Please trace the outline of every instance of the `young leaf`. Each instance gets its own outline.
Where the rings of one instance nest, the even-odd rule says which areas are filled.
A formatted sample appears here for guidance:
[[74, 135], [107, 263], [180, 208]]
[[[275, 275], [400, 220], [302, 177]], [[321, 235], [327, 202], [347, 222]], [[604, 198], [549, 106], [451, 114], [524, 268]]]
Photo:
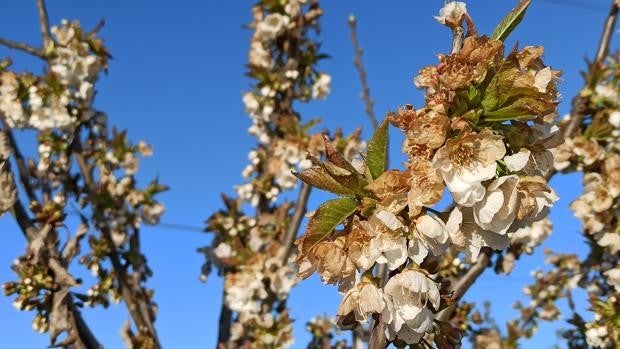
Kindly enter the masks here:
[[523, 19], [524, 15], [532, 0], [520, 0], [519, 4], [507, 14], [504, 18], [498, 25], [493, 32], [490, 38], [496, 40], [504, 41]]
[[341, 198], [328, 201], [321, 205], [310, 219], [308, 223], [306, 234], [303, 239], [302, 253], [307, 253], [315, 246], [331, 234], [333, 230], [355, 211], [358, 207], [356, 199], [352, 198]]
[[378, 178], [385, 170], [387, 165], [388, 132], [388, 127], [389, 123], [387, 118], [385, 118], [376, 130], [368, 144], [367, 159], [367, 164], [371, 174], [374, 179]]
[[299, 173], [292, 173], [300, 180], [314, 187], [340, 195], [345, 196], [355, 196], [358, 191], [344, 186], [332, 177], [323, 167], [316, 165]]

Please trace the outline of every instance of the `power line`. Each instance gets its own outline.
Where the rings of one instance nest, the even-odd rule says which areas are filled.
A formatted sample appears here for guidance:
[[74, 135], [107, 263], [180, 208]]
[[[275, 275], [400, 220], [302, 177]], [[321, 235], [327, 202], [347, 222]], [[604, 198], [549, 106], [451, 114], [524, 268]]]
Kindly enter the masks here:
[[205, 233], [205, 229], [201, 227], [186, 224], [172, 223], [160, 222], [160, 223], [148, 227], [175, 230], [180, 230]]

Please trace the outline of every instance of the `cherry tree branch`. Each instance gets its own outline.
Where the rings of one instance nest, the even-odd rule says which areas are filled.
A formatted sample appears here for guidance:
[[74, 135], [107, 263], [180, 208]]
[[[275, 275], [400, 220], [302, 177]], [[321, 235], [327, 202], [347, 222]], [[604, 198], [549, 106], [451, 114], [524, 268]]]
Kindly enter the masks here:
[[[117, 278], [122, 297], [133, 320], [139, 330], [146, 330], [149, 335], [154, 342], [157, 348], [161, 348], [154, 325], [154, 317], [148, 303], [148, 297], [142, 287], [132, 280], [127, 273], [127, 267], [123, 265], [116, 251], [112, 251], [108, 255]], [[73, 153], [84, 180], [85, 186], [89, 195], [96, 195], [97, 188], [92, 177], [92, 169], [83, 154], [79, 138], [75, 137], [72, 146]], [[103, 236], [109, 243], [113, 243], [113, 239], [111, 233], [107, 227], [102, 227], [100, 230]], [[139, 278], [134, 279], [139, 281]]]
[[[73, 297], [69, 294], [65, 300], [67, 306], [70, 311], [69, 321], [71, 322], [71, 326], [77, 331], [74, 338], [75, 342], [71, 345], [77, 349], [94, 349], [103, 348], [94, 335], [89, 327], [83, 319], [80, 311], [73, 301]], [[11, 211], [18, 225], [26, 238], [29, 242], [33, 241], [39, 233], [39, 229], [34, 225], [33, 221], [29, 216], [21, 200], [17, 197]]]
[[356, 27], [357, 29], [357, 21], [354, 15], [349, 15], [348, 23], [350, 30], [350, 37], [355, 53], [355, 57], [353, 63], [357, 70], [362, 87], [361, 99], [362, 99], [365, 105], [365, 111], [369, 118], [374, 129], [377, 129], [378, 123], [374, 110], [374, 102], [371, 97], [370, 90], [367, 79], [367, 74], [362, 61], [363, 51], [358, 41]]
[[51, 35], [50, 30], [49, 19], [45, 2], [45, 0], [36, 0], [36, 3], [38, 11], [40, 27], [43, 41], [43, 47], [47, 47], [48, 43], [51, 42]]
[[294, 245], [294, 241], [303, 219], [307, 211], [307, 206], [312, 187], [305, 183], [303, 183], [299, 191], [295, 206], [293, 215], [289, 223], [288, 229], [283, 239], [282, 244], [284, 249], [282, 263], [286, 264], [291, 254]]
[[42, 51], [42, 50], [35, 48], [25, 43], [15, 41], [7, 39], [0, 38], [0, 45], [4, 46], [8, 48], [21, 51], [40, 58], [45, 60], [45, 56]]
[[4, 127], [4, 132], [8, 138], [9, 144], [12, 150], [13, 155], [15, 158], [20, 180], [30, 202], [34, 202], [39, 201], [30, 182], [30, 178], [28, 166], [22, 153], [16, 141], [11, 129], [6, 122], [4, 117], [2, 119], [2, 123]]

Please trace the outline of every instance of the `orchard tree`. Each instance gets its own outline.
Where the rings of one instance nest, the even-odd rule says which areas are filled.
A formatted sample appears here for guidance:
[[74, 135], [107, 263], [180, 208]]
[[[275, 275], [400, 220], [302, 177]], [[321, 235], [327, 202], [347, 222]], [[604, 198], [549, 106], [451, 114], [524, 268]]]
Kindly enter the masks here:
[[[304, 320], [312, 338], [307, 348], [458, 348], [469, 339], [475, 348], [515, 348], [535, 334], [540, 322], [568, 318], [568, 327], [560, 330], [569, 348], [617, 348], [620, 344], [620, 53], [609, 53], [620, 1], [612, 0], [597, 50], [584, 75], [584, 86], [572, 100], [570, 115], [558, 118], [560, 72], [543, 61], [544, 47], [525, 45], [506, 47], [505, 42], [527, 13], [531, 0], [520, 0], [490, 34], [479, 33], [464, 2], [446, 2], [435, 19], [452, 32], [451, 51], [437, 55], [439, 61], [421, 69], [413, 81], [425, 97], [418, 107], [406, 103], [376, 120], [353, 15], [348, 19], [365, 109], [375, 132], [365, 141], [359, 128], [347, 135], [340, 129], [317, 131], [321, 120], [301, 118], [298, 105], [329, 96], [331, 77], [319, 67], [326, 57], [318, 37], [323, 10], [318, 0], [259, 0], [252, 8], [251, 36], [246, 71], [253, 84], [241, 99], [251, 120], [248, 132], [256, 140], [234, 195], [222, 194], [223, 208], [208, 217], [206, 227], [212, 238], [200, 251], [205, 257], [200, 278], [205, 282], [214, 269], [224, 282], [219, 318], [217, 348], [291, 348], [294, 339], [288, 299], [293, 287], [316, 272], [324, 284], [335, 285], [343, 299], [331, 318], [320, 316]], [[155, 197], [167, 188], [156, 180], [141, 188], [135, 179], [139, 158], [153, 153], [145, 142], [132, 143], [125, 132], [109, 126], [105, 113], [94, 107], [95, 85], [111, 57], [98, 35], [103, 23], [88, 31], [73, 20], [50, 26], [44, 1], [37, 0], [42, 41], [38, 46], [0, 38], [1, 45], [38, 57], [46, 67], [39, 73], [14, 71], [9, 58], [0, 62], [0, 213], [11, 213], [27, 242], [26, 251], [11, 265], [16, 277], [2, 288], [19, 310], [34, 312], [33, 329], [49, 333], [51, 348], [104, 348], [81, 315], [86, 308], [124, 302], [131, 319], [120, 330], [127, 348], [161, 348], [155, 327], [156, 305], [146, 282], [152, 274], [139, 243], [141, 224], [157, 224], [165, 208]], [[492, 305], [463, 302], [463, 297], [487, 269], [508, 275], [522, 255], [535, 251], [553, 231], [548, 212], [559, 198], [549, 182], [554, 175], [583, 173], [583, 194], [569, 205], [581, 222], [588, 253], [584, 256], [545, 251], [550, 268], [535, 270], [533, 283], [524, 289], [531, 302], [515, 304], [520, 316], [501, 327], [493, 320]], [[393, 167], [388, 160], [390, 132], [402, 132], [403, 167]], [[311, 208], [307, 207], [312, 189], [330, 192], [337, 197]], [[581, 314], [572, 295], [577, 287], [587, 291], [590, 314]], [[83, 280], [70, 273], [73, 260], [91, 270], [93, 280]], [[337, 332], [351, 330], [351, 341], [337, 337]], [[561, 312], [563, 300], [568, 304], [568, 314]], [[305, 232], [298, 234], [305, 216]]]

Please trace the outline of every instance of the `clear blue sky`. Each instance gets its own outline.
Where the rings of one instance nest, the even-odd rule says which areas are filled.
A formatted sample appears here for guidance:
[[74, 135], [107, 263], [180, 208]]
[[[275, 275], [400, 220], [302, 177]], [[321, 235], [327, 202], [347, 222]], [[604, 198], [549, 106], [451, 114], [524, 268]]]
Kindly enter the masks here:
[[[155, 157], [143, 161], [139, 177], [143, 180], [157, 176], [172, 189], [161, 197], [168, 210], [162, 221], [202, 227], [205, 217], [220, 207], [219, 192], [228, 192], [243, 179], [240, 174], [253, 141], [246, 133], [250, 120], [243, 112], [241, 96], [251, 82], [243, 75], [250, 32], [241, 27], [250, 21], [250, 1], [119, 1], [53, 0], [48, 5], [52, 24], [63, 18], [81, 20], [86, 28], [94, 26], [101, 17], [107, 22], [102, 34], [114, 57], [110, 64], [110, 73], [98, 85], [97, 107], [109, 114], [111, 123], [130, 130], [130, 138], [148, 140], [154, 147]], [[359, 18], [358, 30], [377, 114], [381, 115], [405, 103], [420, 105], [423, 95], [412, 85], [412, 79], [420, 67], [436, 62], [435, 54], [448, 50], [451, 38], [449, 31], [437, 24], [432, 17], [443, 4], [443, 0], [358, 1], [324, 1], [325, 15], [322, 19], [322, 49], [333, 58], [322, 62], [322, 68], [333, 76], [333, 93], [327, 100], [299, 108], [305, 118], [323, 117], [325, 127], [345, 126], [346, 132], [361, 124], [367, 136], [370, 128], [359, 99], [360, 86], [353, 66], [346, 19], [351, 12]], [[196, 232], [147, 227], [142, 235], [144, 250], [155, 273], [148, 285], [156, 289], [155, 299], [159, 306], [157, 328], [165, 348], [211, 348], [215, 342], [222, 281], [214, 276], [204, 285], [197, 281], [203, 257], [194, 251], [209, 242], [210, 236]], [[584, 58], [592, 56], [597, 44], [602, 20], [607, 12], [608, 0], [556, 1], [535, 0], [524, 21], [509, 43], [545, 45], [546, 60], [553, 68], [565, 71], [561, 88], [564, 99], [560, 111], [566, 113], [571, 97], [583, 83], [577, 72], [585, 67]], [[498, 323], [517, 315], [510, 305], [517, 299], [522, 299], [522, 287], [531, 281], [529, 272], [544, 261], [539, 251], [532, 256], [524, 256], [511, 276], [494, 276], [491, 271], [469, 292], [468, 300], [491, 300]], [[334, 287], [322, 285], [315, 277], [301, 283], [292, 293], [290, 303], [295, 322], [296, 348], [305, 347], [308, 337], [304, 330], [307, 319], [318, 314], [333, 315], [341, 298]], [[553, 185], [562, 197], [551, 214], [556, 228], [544, 246], [567, 252], [585, 251], [578, 224], [566, 207], [581, 191], [578, 175], [553, 179]], [[30, 326], [33, 313], [16, 311], [11, 305], [12, 299], [0, 296], [0, 346], [14, 348], [45, 348], [49, 337], [34, 333]], [[0, 15], [0, 36], [36, 44], [40, 41], [34, 1], [4, 1]], [[118, 331], [127, 316], [123, 305], [112, 305], [109, 310], [85, 309], [84, 316], [106, 348], [123, 348]], [[25, 242], [10, 216], [0, 217], [0, 282], [14, 280], [9, 265], [14, 258], [24, 252]], [[467, 3], [481, 33], [488, 33], [516, 1], [477, 0]], [[534, 348], [547, 348], [556, 342], [555, 334], [558, 324], [544, 325], [532, 342]], [[42, 63], [0, 47], [0, 56], [12, 55], [16, 68], [40, 72]], [[395, 164], [401, 160], [399, 139], [394, 138], [391, 158]], [[326, 197], [314, 194], [310, 204], [311, 210]], [[611, 46], [618, 48], [617, 37]]]

